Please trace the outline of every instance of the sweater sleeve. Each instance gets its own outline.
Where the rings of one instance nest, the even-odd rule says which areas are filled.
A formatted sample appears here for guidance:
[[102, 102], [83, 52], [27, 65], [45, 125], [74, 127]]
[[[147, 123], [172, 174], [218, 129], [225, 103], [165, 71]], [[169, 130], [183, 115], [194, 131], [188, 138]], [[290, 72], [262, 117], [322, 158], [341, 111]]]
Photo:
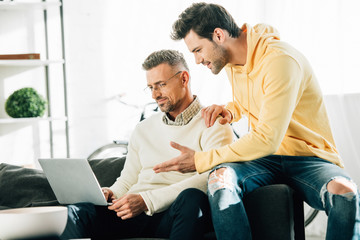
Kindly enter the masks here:
[[123, 170], [122, 170], [120, 175], [115, 182], [110, 188], [113, 192], [115, 194], [116, 198], [119, 198], [126, 194], [129, 190], [131, 186], [138, 182], [138, 176], [141, 170], [141, 165], [139, 157], [136, 150], [135, 149], [132, 139], [135, 139], [134, 134], [136, 134], [136, 130], [135, 130], [133, 135], [130, 140], [128, 148], [128, 152]]
[[164, 187], [152, 190], [141, 192], [140, 193], [148, 209], [145, 213], [151, 216], [155, 213], [161, 212], [167, 209], [175, 200], [180, 193], [184, 190], [188, 188], [196, 188], [206, 193], [207, 188], [207, 184], [208, 172], [205, 172], [200, 174], [196, 173], [196, 174], [184, 180], [174, 184]]
[[[146, 191], [140, 193], [144, 200], [147, 206], [148, 210], [145, 214], [150, 215], [163, 211], [168, 208], [182, 191], [188, 188], [196, 188], [204, 192], [208, 191], [207, 190], [207, 185], [208, 171], [200, 174], [196, 173], [196, 174], [184, 180], [174, 184], [165, 187], [152, 190]], [[233, 141], [233, 136], [231, 128], [229, 124], [223, 125], [219, 124], [217, 120], [213, 127], [207, 128], [203, 131], [200, 141], [200, 146], [202, 150], [209, 150], [212, 148], [216, 148], [224, 145], [229, 144]]]
[[263, 70], [265, 72], [262, 86], [264, 93], [264, 97], [261, 105], [257, 124], [250, 132], [231, 144], [215, 149], [209, 151], [199, 152], [195, 152], [195, 162], [197, 171], [201, 173], [210, 169], [217, 165], [226, 162], [235, 162], [252, 160], [272, 154], [277, 151], [286, 132], [296, 105], [300, 91], [301, 80], [303, 74], [299, 65], [294, 59], [288, 56], [283, 55], [272, 59], [265, 64]]

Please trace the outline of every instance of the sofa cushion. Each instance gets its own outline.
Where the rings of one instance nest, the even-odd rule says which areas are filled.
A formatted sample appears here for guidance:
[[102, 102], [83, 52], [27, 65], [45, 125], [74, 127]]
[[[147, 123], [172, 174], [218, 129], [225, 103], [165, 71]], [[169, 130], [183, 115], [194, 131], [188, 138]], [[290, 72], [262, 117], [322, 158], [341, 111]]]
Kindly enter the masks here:
[[[42, 170], [25, 168], [18, 166], [2, 163], [0, 166], [0, 209], [25, 207], [59, 205], [53, 192]], [[88, 160], [101, 186], [108, 186], [112, 185], [120, 174], [125, 161], [125, 157], [120, 158], [112, 158]]]
[[100, 159], [95, 159], [89, 160], [90, 165], [94, 173], [97, 178], [100, 185], [100, 186], [105, 187], [110, 187], [116, 180], [119, 177], [124, 165], [126, 158], [127, 157], [116, 157], [112, 158]]

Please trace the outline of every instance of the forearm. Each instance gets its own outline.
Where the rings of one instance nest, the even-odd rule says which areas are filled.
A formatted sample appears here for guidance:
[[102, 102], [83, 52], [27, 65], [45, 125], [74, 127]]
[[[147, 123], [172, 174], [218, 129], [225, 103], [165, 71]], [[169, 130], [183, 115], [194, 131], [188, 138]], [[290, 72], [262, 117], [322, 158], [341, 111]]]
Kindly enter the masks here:
[[190, 188], [196, 188], [204, 192], [208, 191], [207, 190], [207, 184], [208, 172], [206, 172], [201, 174], [197, 174], [182, 181], [165, 187], [153, 190], [145, 191], [140, 193], [143, 198], [148, 209], [146, 212], [147, 215], [152, 215], [159, 212], [166, 210], [175, 200], [180, 193], [184, 190]]

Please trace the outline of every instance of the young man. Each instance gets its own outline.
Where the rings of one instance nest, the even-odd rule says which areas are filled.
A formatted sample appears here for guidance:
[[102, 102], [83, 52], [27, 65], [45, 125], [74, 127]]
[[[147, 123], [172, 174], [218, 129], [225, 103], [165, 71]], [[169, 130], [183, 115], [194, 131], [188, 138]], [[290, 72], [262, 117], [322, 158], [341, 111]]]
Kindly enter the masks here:
[[108, 207], [95, 206], [89, 203], [72, 205], [68, 206], [69, 212], [68, 224], [62, 237], [66, 239], [87, 237], [103, 239], [130, 237], [164, 237], [172, 239], [202, 239], [204, 233], [210, 228], [211, 224], [208, 202], [206, 195], [208, 173], [191, 173], [183, 174], [176, 172], [157, 174], [152, 170], [155, 165], [179, 154], [170, 145], [173, 140], [198, 151], [206, 151], [232, 142], [232, 132], [230, 126], [217, 123], [211, 128], [207, 128], [201, 116], [201, 106], [198, 98], [191, 94], [189, 69], [181, 53], [173, 50], [163, 50], [152, 53], [143, 63], [143, 67], [146, 71], [147, 88], [163, 113], [156, 114], [139, 123], [136, 127], [131, 137], [126, 162], [124, 168], [116, 182], [110, 188], [103, 188], [104, 194], [108, 200], [112, 200], [112, 205]]
[[321, 91], [314, 73], [309, 63], [301, 53], [287, 43], [280, 41], [278, 32], [270, 26], [262, 24], [252, 27], [245, 23], [240, 29], [229, 13], [221, 6], [215, 4], [195, 3], [183, 12], [173, 26], [172, 39], [177, 40], [184, 39], [189, 50], [194, 54], [196, 63], [205, 65], [216, 75], [225, 67], [233, 92], [233, 101], [226, 106], [213, 105], [202, 110], [202, 114], [207, 126], [212, 126], [220, 114], [222, 124], [237, 121], [244, 115], [248, 118], [249, 132], [233, 143], [226, 146], [206, 151], [200, 151], [178, 146], [181, 151], [180, 156], [158, 165], [154, 169], [157, 173], [172, 170], [184, 172], [196, 170], [200, 173], [215, 168], [209, 176], [208, 195], [217, 239], [251, 239], [251, 232], [242, 201], [243, 196], [261, 186], [277, 183], [286, 183], [302, 195], [305, 201], [314, 208], [326, 211], [328, 217], [327, 240], [334, 239], [351, 240], [360, 239], [359, 230], [359, 197], [357, 188], [346, 172], [342, 169], [343, 165], [334, 143]]

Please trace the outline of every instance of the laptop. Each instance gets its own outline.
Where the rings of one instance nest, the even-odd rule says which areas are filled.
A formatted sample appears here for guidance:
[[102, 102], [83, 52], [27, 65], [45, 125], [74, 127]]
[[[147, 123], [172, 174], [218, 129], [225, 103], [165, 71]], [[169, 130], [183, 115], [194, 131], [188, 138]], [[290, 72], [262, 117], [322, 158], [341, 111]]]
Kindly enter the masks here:
[[60, 204], [72, 204], [82, 202], [89, 202], [98, 205], [105, 206], [112, 204], [107, 202], [100, 186], [87, 160], [85, 159], [72, 159], [68, 158], [62, 159], [53, 159], [39, 159], [39, 162], [57, 199]]

